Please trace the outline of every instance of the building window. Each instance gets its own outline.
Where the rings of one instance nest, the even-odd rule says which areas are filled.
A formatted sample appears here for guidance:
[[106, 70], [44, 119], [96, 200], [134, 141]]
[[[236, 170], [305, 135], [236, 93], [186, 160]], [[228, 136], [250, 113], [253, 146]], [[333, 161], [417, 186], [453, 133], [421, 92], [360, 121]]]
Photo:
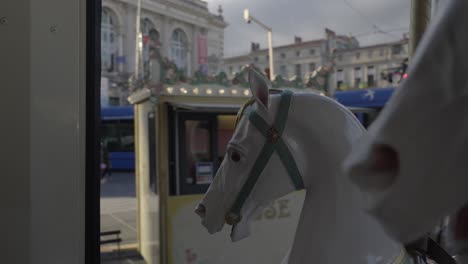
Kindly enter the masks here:
[[337, 72], [337, 80], [342, 81], [344, 80], [343, 69], [338, 69]]
[[257, 63], [258, 63], [258, 57], [254, 57], [254, 62]]
[[300, 57], [300, 51], [296, 51], [296, 56], [299, 57]]
[[101, 25], [101, 70], [111, 72], [116, 71], [115, 65], [117, 58], [118, 47], [117, 36], [117, 25], [118, 25], [115, 13], [111, 10], [107, 8], [103, 8], [102, 12]]
[[338, 69], [337, 72], [336, 76], [337, 82], [337, 89], [340, 90], [341, 90], [341, 87], [344, 81], [343, 70], [344, 69]]
[[151, 65], [150, 60], [154, 60], [157, 59], [157, 50], [159, 47], [159, 32], [156, 30], [154, 24], [148, 19], [146, 18], [141, 21], [141, 28], [143, 40], [143, 49], [142, 53], [143, 67], [144, 75], [145, 79], [149, 79], [151, 70], [149, 65]]
[[368, 53], [368, 57], [370, 60], [373, 56], [373, 51], [369, 51]]
[[185, 73], [187, 69], [188, 60], [187, 62], [188, 54], [188, 43], [186, 35], [181, 29], [177, 29], [173, 32], [171, 40], [171, 57], [173, 61], [176, 65], [178, 69], [182, 69]]
[[287, 66], [285, 65], [281, 65], [280, 68], [280, 74], [281, 76], [286, 78], [288, 76], [287, 71]]
[[341, 91], [341, 86], [343, 85], [343, 81], [337, 81], [336, 87], [337, 85], [337, 90]]
[[268, 63], [269, 60], [269, 55], [265, 55], [267, 56], [265, 58]]
[[310, 51], [310, 55], [315, 55], [315, 49], [310, 49], [309, 53]]
[[360, 88], [361, 78], [355, 78], [355, 87], [356, 89]]
[[314, 71], [316, 67], [315, 63], [309, 63], [309, 72], [313, 72]]
[[402, 46], [399, 44], [395, 45], [393, 45], [392, 48], [392, 55], [398, 55], [400, 54], [402, 50]]
[[359, 60], [360, 58], [360, 54], [358, 51], [356, 54], [356, 59]]
[[337, 57], [338, 61], [342, 61], [343, 59], [342, 53], [341, 55], [340, 53]]
[[285, 53], [281, 53], [281, 58], [284, 59], [286, 58], [286, 54]]
[[354, 82], [355, 88], [359, 88], [361, 81], [361, 69], [360, 67], [356, 67], [354, 70]]
[[233, 66], [229, 66], [229, 74], [232, 74], [233, 72]]
[[297, 77], [301, 77], [301, 66], [300, 64], [296, 64], [295, 67], [295, 74]]
[[376, 85], [375, 80], [375, 70], [374, 66], [368, 66], [367, 71], [367, 85], [370, 87], [374, 87]]
[[384, 49], [381, 49], [380, 52], [380, 56], [383, 57], [384, 55]]

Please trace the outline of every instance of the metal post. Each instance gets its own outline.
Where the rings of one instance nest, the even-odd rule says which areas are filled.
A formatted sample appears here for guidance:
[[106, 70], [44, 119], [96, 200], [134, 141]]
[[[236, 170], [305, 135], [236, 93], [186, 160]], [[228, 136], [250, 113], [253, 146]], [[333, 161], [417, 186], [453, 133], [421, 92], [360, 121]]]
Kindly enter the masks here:
[[273, 59], [274, 61], [273, 52], [272, 35], [272, 31], [271, 28], [268, 32], [268, 36], [269, 54], [269, 60], [270, 76], [269, 76], [271, 81], [274, 81], [274, 66]]
[[141, 55], [142, 38], [140, 26], [141, 22], [141, 0], [138, 0], [137, 4], [136, 25], [136, 38], [135, 57], [135, 70], [134, 75], [135, 73], [135, 79], [138, 80], [139, 78], [140, 54]]
[[409, 49], [410, 59], [413, 55], [429, 23], [431, 16], [431, 0], [411, 0], [411, 15], [410, 38], [410, 51]]
[[244, 9], [244, 18], [249, 24], [251, 20], [252, 21], [253, 21], [263, 28], [268, 32], [268, 37], [269, 57], [269, 61], [270, 75], [269, 77], [271, 81], [273, 81], [274, 75], [274, 63], [273, 52], [272, 33], [272, 28], [269, 27], [258, 20], [254, 17], [250, 15], [248, 9]]

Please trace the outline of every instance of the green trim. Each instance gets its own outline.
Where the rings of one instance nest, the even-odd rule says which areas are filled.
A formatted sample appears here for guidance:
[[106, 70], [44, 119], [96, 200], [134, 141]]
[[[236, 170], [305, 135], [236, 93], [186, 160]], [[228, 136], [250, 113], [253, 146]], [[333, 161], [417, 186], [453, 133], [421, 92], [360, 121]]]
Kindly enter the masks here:
[[[247, 179], [237, 197], [229, 213], [240, 216], [240, 211], [244, 203], [250, 194], [260, 176], [274, 152], [276, 151], [280, 159], [285, 167], [296, 190], [299, 190], [304, 188], [302, 177], [295, 161], [287, 145], [282, 138], [282, 134], [285, 128], [289, 112], [289, 108], [293, 93], [290, 91], [283, 91], [281, 95], [281, 100], [278, 108], [278, 112], [273, 126], [269, 126], [267, 122], [256, 112], [251, 112], [249, 116], [250, 121], [260, 132], [266, 139], [265, 143], [251, 170]], [[240, 219], [240, 217], [236, 217], [236, 219]]]
[[263, 171], [267, 164], [270, 158], [274, 152], [274, 145], [270, 144], [265, 144], [262, 149], [248, 177], [236, 199], [231, 209], [231, 212], [237, 214], [235, 215], [240, 215], [240, 211], [244, 203], [248, 197], [256, 183], [259, 177]]

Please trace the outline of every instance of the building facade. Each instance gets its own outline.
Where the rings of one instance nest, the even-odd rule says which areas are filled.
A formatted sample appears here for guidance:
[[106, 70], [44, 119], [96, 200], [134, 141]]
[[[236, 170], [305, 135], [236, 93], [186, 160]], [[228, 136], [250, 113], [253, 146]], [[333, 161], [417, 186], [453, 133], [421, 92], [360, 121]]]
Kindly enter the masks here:
[[[295, 37], [293, 44], [274, 47], [274, 64], [275, 76], [281, 75], [283, 78], [291, 80], [299, 76], [306, 83], [311, 73], [320, 66], [327, 66], [330, 71], [326, 92], [331, 95], [338, 90], [344, 90], [383, 87], [396, 84], [402, 76], [398, 76], [402, 63], [408, 58], [409, 42], [406, 36], [398, 41], [363, 47], [359, 47], [359, 42], [353, 37], [337, 35], [333, 31], [325, 29], [325, 38], [302, 42], [300, 38]], [[246, 55], [224, 58], [223, 69], [231, 79], [246, 65], [253, 64], [263, 71], [268, 72], [269, 64], [268, 49], [259, 49], [258, 44], [252, 43], [251, 51]]]
[[[358, 47], [360, 43], [353, 37], [337, 35], [332, 31], [326, 28], [325, 33], [325, 38], [316, 40], [304, 41], [299, 37], [295, 37], [293, 43], [288, 45], [278, 46], [273, 48], [274, 64], [274, 75], [280, 75], [286, 79], [292, 79], [299, 77], [305, 81], [317, 67], [325, 65], [329, 62], [330, 53], [330, 49], [349, 49]], [[257, 43], [252, 43], [251, 51], [246, 55], [224, 58], [223, 69], [229, 77], [233, 77], [238, 72], [246, 65], [253, 64], [264, 71], [269, 71], [269, 60], [268, 49], [260, 49]]]
[[[217, 14], [210, 13], [206, 2], [199, 0], [142, 0], [140, 22], [140, 29], [142, 36], [141, 57], [139, 65], [140, 78], [155, 83], [154, 71], [151, 66], [160, 56], [174, 63], [184, 76], [190, 77], [197, 71], [201, 71], [207, 74], [214, 74], [218, 72], [224, 53], [224, 30], [227, 25], [223, 18], [221, 7]], [[136, 52], [136, 22], [137, 12], [136, 1], [120, 0], [103, 0], [101, 31], [101, 59], [102, 91], [103, 105], [118, 105], [127, 104], [126, 98], [129, 94], [129, 87], [128, 80], [134, 74], [136, 62], [135, 56]]]
[[409, 39], [405, 37], [399, 41], [349, 49], [338, 50], [335, 55], [335, 62], [334, 73], [332, 77], [331, 90], [344, 90], [383, 87], [389, 86], [398, 82], [401, 77], [399, 73], [402, 63], [408, 58], [409, 46]]

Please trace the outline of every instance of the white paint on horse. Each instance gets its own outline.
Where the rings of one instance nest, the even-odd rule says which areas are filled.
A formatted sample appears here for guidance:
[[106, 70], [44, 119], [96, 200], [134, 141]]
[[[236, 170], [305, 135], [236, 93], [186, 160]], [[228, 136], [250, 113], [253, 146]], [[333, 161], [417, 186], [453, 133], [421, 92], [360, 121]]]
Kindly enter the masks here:
[[[398, 89], [376, 121], [370, 126], [368, 134], [357, 141], [343, 166], [353, 182], [362, 190], [365, 203], [365, 209], [377, 219], [391, 236], [402, 242], [409, 242], [419, 237], [434, 226], [445, 216], [451, 214], [468, 202], [468, 64], [468, 0], [453, 0], [446, 3], [430, 26], [418, 48], [409, 71], [409, 77]], [[393, 168], [379, 168], [378, 161], [389, 160], [388, 154], [377, 152], [378, 147], [384, 145], [394, 150], [397, 160]]]
[[[363, 134], [365, 130], [351, 112], [336, 102], [326, 97], [313, 94], [295, 94], [292, 100], [288, 118], [283, 136], [301, 172], [306, 190], [306, 195], [294, 241], [287, 263], [321, 263], [378, 264], [391, 263], [401, 255], [402, 246], [386, 235], [375, 220], [360, 210], [361, 206], [359, 192], [342, 172], [340, 165], [346, 154], [350, 151], [351, 143]], [[213, 182], [201, 202], [201, 206], [196, 211], [202, 218], [202, 223], [210, 233], [220, 231], [224, 224], [226, 214], [229, 210], [247, 177], [265, 141], [265, 137], [243, 116], [230, 142], [226, 156]], [[257, 212], [274, 200], [294, 190], [292, 183], [278, 156], [274, 154], [265, 168], [241, 210], [242, 219], [233, 229], [231, 237], [233, 242], [249, 235], [250, 222]], [[257, 96], [257, 101], [245, 113], [256, 111], [271, 124], [276, 116], [280, 95], [265, 96], [269, 83], [257, 74], [253, 74], [256, 79], [251, 80], [253, 94]], [[236, 154], [240, 154], [240, 160], [236, 161]]]

